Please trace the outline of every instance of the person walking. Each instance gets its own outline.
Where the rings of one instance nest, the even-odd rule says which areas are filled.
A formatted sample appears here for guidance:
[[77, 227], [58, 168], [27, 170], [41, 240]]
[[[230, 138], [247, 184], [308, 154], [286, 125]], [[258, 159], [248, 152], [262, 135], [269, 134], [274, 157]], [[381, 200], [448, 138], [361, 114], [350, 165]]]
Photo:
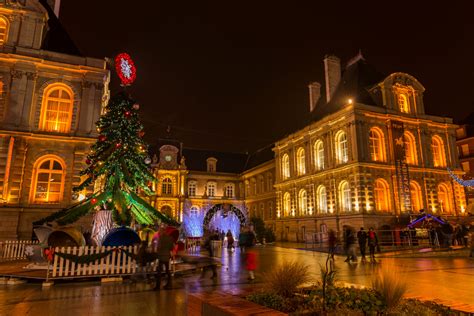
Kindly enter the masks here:
[[366, 261], [366, 252], [367, 238], [367, 234], [362, 226], [357, 234], [357, 236], [359, 247], [360, 252], [362, 259], [361, 257], [361, 262], [365, 263]]
[[345, 235], [345, 246], [347, 257], [345, 261], [350, 263], [351, 259], [353, 261], [357, 261], [356, 250], [356, 245], [355, 247], [356, 242], [356, 238], [354, 230], [350, 227], [346, 226]]
[[228, 250], [234, 251], [235, 250], [234, 247], [234, 240], [231, 230], [229, 229], [226, 235], [227, 239], [227, 246]]
[[253, 248], [256, 242], [255, 234], [253, 234], [251, 230], [246, 230], [245, 234], [246, 238], [245, 237], [246, 242], [245, 246], [247, 250], [245, 254], [246, 262], [246, 270], [248, 271], [249, 277], [248, 275], [248, 280], [253, 281], [255, 278], [254, 272], [257, 268], [258, 254]]
[[164, 288], [167, 289], [171, 289], [171, 273], [169, 267], [170, 263], [170, 259], [172, 255], [174, 244], [172, 237], [165, 233], [165, 226], [160, 226], [159, 237], [157, 249], [157, 255], [159, 262], [157, 269], [156, 280], [156, 284], [154, 290], [161, 290], [162, 272], [164, 267], [165, 272], [167, 276], [167, 282]]
[[328, 250], [330, 255], [332, 259], [334, 259], [334, 255], [336, 250], [337, 240], [336, 234], [334, 230], [332, 229], [330, 229], [328, 233]]
[[379, 247], [378, 242], [377, 234], [376, 233], [372, 227], [370, 227], [367, 237], [368, 237], [368, 241], [370, 258], [371, 263], [376, 263], [375, 256], [375, 249]]

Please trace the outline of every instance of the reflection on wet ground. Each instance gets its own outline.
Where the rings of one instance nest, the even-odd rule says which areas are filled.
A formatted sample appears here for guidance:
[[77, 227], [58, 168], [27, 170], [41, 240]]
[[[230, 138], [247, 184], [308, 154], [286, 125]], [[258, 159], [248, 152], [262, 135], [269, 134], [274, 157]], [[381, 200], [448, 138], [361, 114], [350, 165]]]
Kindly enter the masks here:
[[[150, 290], [152, 284], [125, 282], [121, 284], [75, 283], [56, 284], [52, 288], [42, 290], [40, 283], [0, 287], [0, 315], [141, 315], [186, 315], [186, 292], [206, 291], [215, 289], [230, 290], [259, 286], [262, 272], [286, 260], [298, 260], [310, 265], [310, 271], [315, 280], [319, 279], [320, 266], [325, 262], [327, 254], [294, 249], [269, 246], [265, 247], [255, 247], [259, 254], [259, 268], [257, 272], [257, 281], [251, 284], [248, 283], [243, 259], [238, 249], [234, 252], [223, 251], [221, 260], [223, 264], [217, 280], [210, 280], [210, 273], [204, 279], [197, 273], [175, 278], [172, 290], [155, 292]], [[474, 305], [474, 260], [467, 258], [414, 258], [380, 259], [378, 264], [345, 263], [343, 257], [336, 257], [337, 279], [345, 282], [370, 286], [372, 276], [379, 266], [392, 262], [401, 269], [402, 274], [410, 283], [409, 295], [466, 304]]]

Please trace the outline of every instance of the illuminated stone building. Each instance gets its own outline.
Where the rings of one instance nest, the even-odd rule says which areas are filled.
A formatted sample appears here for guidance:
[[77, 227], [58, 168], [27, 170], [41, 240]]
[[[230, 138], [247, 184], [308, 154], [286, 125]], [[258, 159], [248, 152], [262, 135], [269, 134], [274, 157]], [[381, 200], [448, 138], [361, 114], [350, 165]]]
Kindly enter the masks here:
[[56, 15], [59, 11], [59, 1], [3, 1], [0, 5], [0, 192], [2, 207], [0, 211], [0, 239], [21, 238], [30, 238], [32, 233], [32, 222], [73, 203], [72, 187], [80, 182], [79, 172], [84, 166], [85, 157], [96, 137], [95, 123], [98, 119], [103, 105], [108, 99], [109, 74], [106, 69], [104, 60], [95, 59], [82, 56], [62, 28]]
[[[456, 131], [457, 144], [460, 162], [462, 170], [465, 172], [464, 178], [469, 180], [474, 178], [474, 112], [471, 114], [460, 123], [459, 127]], [[466, 189], [469, 205], [468, 210], [474, 215], [474, 188], [471, 187]]]
[[339, 58], [330, 55], [324, 59], [325, 73], [325, 89], [321, 92], [319, 82], [309, 85], [312, 123], [277, 142], [274, 147], [276, 170], [276, 208], [278, 219], [276, 223], [277, 237], [286, 240], [300, 241], [312, 238], [314, 233], [324, 233], [329, 229], [341, 230], [343, 224], [381, 228], [385, 225], [393, 227], [401, 215], [423, 209], [427, 212], [444, 216], [462, 215], [466, 208], [464, 189], [451, 178], [446, 170], [447, 166], [460, 175], [460, 166], [455, 147], [455, 126], [451, 119], [426, 114], [423, 99], [424, 88], [417, 79], [407, 73], [393, 73], [387, 76], [380, 74], [359, 54], [342, 69]]

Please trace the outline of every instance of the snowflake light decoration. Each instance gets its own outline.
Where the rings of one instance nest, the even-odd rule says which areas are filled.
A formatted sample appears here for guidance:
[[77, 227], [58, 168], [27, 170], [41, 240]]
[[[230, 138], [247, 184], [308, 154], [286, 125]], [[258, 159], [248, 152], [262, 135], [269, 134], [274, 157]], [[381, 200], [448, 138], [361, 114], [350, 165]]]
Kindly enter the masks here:
[[136, 77], [136, 68], [133, 61], [130, 56], [126, 53], [121, 53], [115, 57], [115, 65], [116, 71], [118, 75], [119, 76], [123, 86], [127, 86], [132, 84], [135, 81]]

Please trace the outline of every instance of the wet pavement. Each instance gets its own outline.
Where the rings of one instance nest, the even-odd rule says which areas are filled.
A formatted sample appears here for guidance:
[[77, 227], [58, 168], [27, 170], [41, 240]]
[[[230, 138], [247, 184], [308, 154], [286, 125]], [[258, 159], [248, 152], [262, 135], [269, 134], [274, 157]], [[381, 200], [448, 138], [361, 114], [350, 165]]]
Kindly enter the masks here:
[[[0, 315], [141, 315], [186, 315], [186, 293], [196, 291], [231, 290], [261, 286], [261, 272], [286, 260], [301, 260], [310, 266], [310, 271], [316, 282], [319, 278], [320, 265], [325, 262], [327, 254], [289, 248], [268, 246], [254, 248], [259, 252], [259, 268], [256, 282], [248, 284], [246, 271], [242, 269], [243, 261], [238, 250], [232, 254], [224, 250], [222, 260], [223, 265], [216, 280], [210, 280], [210, 274], [202, 279], [198, 273], [183, 276], [175, 278], [172, 290], [151, 291], [151, 284], [125, 282], [121, 284], [104, 284], [83, 282], [56, 284], [49, 289], [42, 289], [40, 284], [28, 284], [12, 286], [0, 285]], [[337, 279], [345, 282], [370, 286], [372, 276], [379, 267], [393, 263], [400, 268], [400, 277], [406, 278], [410, 285], [408, 295], [444, 302], [474, 310], [474, 260], [465, 257], [461, 258], [380, 258], [379, 264], [345, 263], [343, 257], [336, 257]]]

